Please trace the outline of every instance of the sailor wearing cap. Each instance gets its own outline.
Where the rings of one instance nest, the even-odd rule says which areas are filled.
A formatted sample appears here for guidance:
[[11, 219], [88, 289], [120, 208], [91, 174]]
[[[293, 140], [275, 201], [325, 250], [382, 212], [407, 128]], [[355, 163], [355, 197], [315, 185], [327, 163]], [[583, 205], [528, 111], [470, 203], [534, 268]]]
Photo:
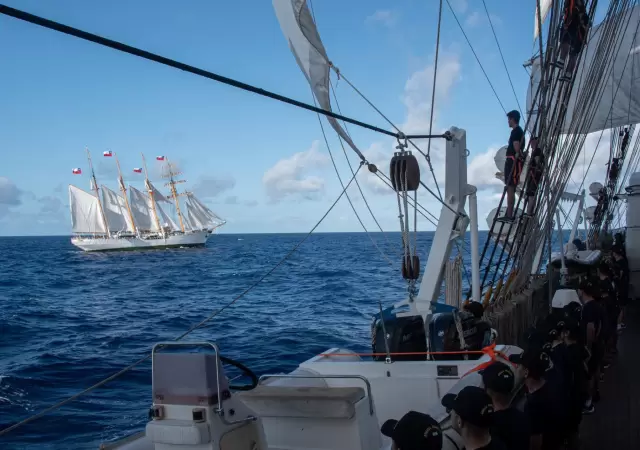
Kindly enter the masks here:
[[491, 435], [503, 441], [508, 449], [529, 449], [530, 429], [527, 417], [523, 412], [511, 405], [511, 399], [515, 384], [515, 375], [509, 366], [501, 362], [495, 362], [480, 371], [485, 389], [491, 398], [494, 408], [491, 430]]
[[490, 397], [482, 388], [475, 386], [467, 386], [457, 394], [448, 394], [443, 397], [442, 404], [450, 414], [453, 429], [461, 436], [466, 450], [507, 450], [505, 444], [496, 437], [492, 437], [490, 430], [492, 423], [494, 408]]
[[443, 433], [438, 423], [429, 415], [414, 411], [410, 411], [399, 420], [389, 419], [381, 426], [381, 433], [386, 436], [391, 438], [393, 442], [392, 450], [441, 450], [443, 443]]

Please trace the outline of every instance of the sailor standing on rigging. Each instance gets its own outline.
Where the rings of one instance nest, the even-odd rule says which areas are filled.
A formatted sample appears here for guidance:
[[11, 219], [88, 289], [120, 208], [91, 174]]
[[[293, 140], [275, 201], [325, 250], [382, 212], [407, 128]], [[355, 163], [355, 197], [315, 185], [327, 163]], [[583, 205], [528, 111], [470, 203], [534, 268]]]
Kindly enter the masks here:
[[535, 199], [542, 176], [544, 165], [544, 157], [542, 149], [538, 147], [538, 137], [533, 137], [530, 139], [531, 155], [528, 172], [526, 187], [526, 194], [528, 198], [527, 203], [527, 210], [526, 214], [529, 216], [533, 216], [535, 205], [536, 204]]
[[515, 197], [515, 191], [519, 181], [522, 170], [524, 160], [523, 151], [525, 144], [525, 138], [523, 129], [519, 126], [520, 114], [517, 110], [511, 110], [507, 115], [509, 127], [512, 129], [508, 143], [505, 164], [503, 172], [507, 191], [507, 202], [506, 215], [497, 220], [509, 222], [513, 221], [515, 217], [514, 211]]

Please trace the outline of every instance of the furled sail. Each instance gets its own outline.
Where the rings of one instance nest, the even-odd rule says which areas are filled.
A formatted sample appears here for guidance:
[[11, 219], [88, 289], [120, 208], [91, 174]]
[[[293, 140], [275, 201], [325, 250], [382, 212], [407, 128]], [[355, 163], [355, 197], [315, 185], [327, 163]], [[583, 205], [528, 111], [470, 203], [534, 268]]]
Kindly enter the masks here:
[[[553, 0], [542, 0], [539, 2], [540, 6], [540, 13], [543, 24], [549, 12], [553, 2]], [[538, 38], [538, 3], [536, 3], [536, 9], [534, 21], [534, 39]]]
[[73, 233], [104, 234], [107, 232], [100, 208], [100, 205], [97, 197], [78, 188], [69, 184], [69, 194], [72, 228]]
[[134, 232], [135, 230], [128, 212], [125, 199], [107, 187], [103, 185], [102, 188], [103, 208], [109, 229], [114, 232], [117, 231], [125, 231]]
[[[572, 125], [574, 117], [584, 113], [584, 105], [577, 105], [579, 99], [589, 92], [602, 93], [598, 103], [595, 107], [595, 114], [588, 130], [579, 130], [584, 133], [589, 133], [632, 124], [640, 123], [640, 80], [634, 80], [640, 73], [639, 44], [640, 6], [635, 6], [607, 20], [622, 21], [622, 25], [611, 25], [621, 30], [615, 38], [617, 43], [613, 51], [612, 68], [594, 87], [592, 77], [588, 76], [590, 69], [602, 64], [602, 49], [598, 51], [601, 41], [612, 37], [603, 32], [606, 21], [601, 23], [590, 30], [587, 43], [582, 52], [582, 61], [575, 78], [561, 134], [567, 134]], [[535, 59], [532, 66], [531, 80], [527, 96], [527, 111], [529, 111], [529, 131], [533, 132], [532, 128], [535, 123], [539, 104], [533, 105], [541, 77], [540, 64], [539, 59]], [[555, 97], [548, 111], [556, 110], [557, 97]]]
[[[316, 99], [322, 109], [331, 111], [330, 96], [330, 61], [327, 55], [308, 7], [305, 0], [273, 0], [274, 9], [284, 35], [294, 56], [310, 85]], [[361, 153], [334, 117], [326, 117], [330, 124], [345, 142], [357, 153], [362, 157]]]
[[136, 225], [139, 230], [151, 231], [156, 232], [160, 231], [158, 227], [156, 219], [155, 219], [152, 207], [151, 200], [147, 195], [135, 188], [130, 186], [129, 188], [130, 198], [130, 205], [133, 217]]

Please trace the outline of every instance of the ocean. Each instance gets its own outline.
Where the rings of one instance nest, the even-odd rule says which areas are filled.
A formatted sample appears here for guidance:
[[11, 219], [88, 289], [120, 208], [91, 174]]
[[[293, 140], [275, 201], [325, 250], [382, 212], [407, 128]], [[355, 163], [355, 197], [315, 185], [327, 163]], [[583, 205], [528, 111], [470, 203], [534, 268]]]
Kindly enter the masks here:
[[[305, 234], [237, 235], [224, 234], [213, 236], [205, 249], [196, 249], [90, 254], [79, 251], [69, 243], [69, 237], [0, 237], [0, 430], [93, 385], [147, 354], [155, 342], [172, 340], [236, 296], [275, 265]], [[400, 233], [374, 233], [370, 235], [395, 264], [393, 268], [379, 253], [366, 233], [314, 233], [288, 260], [247, 295], [186, 339], [216, 341], [223, 354], [244, 363], [257, 374], [292, 371], [298, 363], [333, 346], [369, 352], [371, 315], [379, 311], [378, 301], [385, 307], [406, 297], [406, 284], [399, 271]], [[151, 403], [150, 361], [146, 362], [106, 385], [37, 420], [0, 437], [1, 449], [98, 449], [99, 443], [144, 429]], [[433, 234], [425, 231], [417, 236], [424, 270]], [[487, 233], [481, 231], [480, 241], [484, 243]]]

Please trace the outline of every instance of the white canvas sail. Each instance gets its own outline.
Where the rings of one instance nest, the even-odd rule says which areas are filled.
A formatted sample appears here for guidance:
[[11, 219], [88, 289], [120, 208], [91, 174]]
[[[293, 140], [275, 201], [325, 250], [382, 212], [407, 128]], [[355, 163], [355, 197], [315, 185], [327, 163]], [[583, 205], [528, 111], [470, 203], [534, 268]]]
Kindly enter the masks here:
[[[305, 0], [272, 0], [275, 12], [283, 33], [298, 64], [308, 81], [319, 105], [323, 110], [331, 111], [330, 96], [330, 61], [327, 55], [308, 7]], [[335, 118], [326, 117], [330, 124], [340, 136], [357, 154], [362, 155], [360, 151], [339, 124]]]
[[102, 188], [103, 208], [110, 231], [125, 231], [134, 232], [135, 230], [127, 209], [125, 199], [107, 187], [103, 185]]
[[187, 217], [187, 222], [189, 226], [192, 230], [201, 230], [206, 228], [205, 224], [200, 220], [198, 219], [197, 214], [189, 204], [186, 205]]
[[[640, 6], [635, 6], [607, 20], [622, 21], [619, 26], [622, 31], [615, 37], [616, 41], [611, 59], [615, 57], [612, 68], [595, 87], [588, 74], [590, 70], [602, 64], [602, 52], [596, 53], [602, 39], [611, 39], [610, 35], [603, 38], [603, 28], [604, 22], [592, 28], [589, 34], [588, 41], [582, 52], [582, 62], [573, 87], [561, 133], [565, 134], [569, 132], [574, 116], [587, 113], [591, 115], [591, 111], [585, 111], [580, 98], [593, 92], [602, 93], [599, 102], [595, 108], [595, 114], [590, 126], [584, 133], [590, 133], [616, 127], [640, 123], [640, 80], [636, 80], [640, 71], [640, 40], [638, 34], [640, 22]], [[539, 105], [533, 105], [540, 81], [541, 75], [539, 59], [535, 59], [532, 66], [531, 81], [527, 95], [527, 111], [530, 111], [529, 131], [533, 132], [532, 128], [535, 123]], [[548, 111], [555, 111], [557, 98], [555, 97]]]
[[159, 202], [170, 203], [172, 202], [168, 199], [156, 189], [154, 185], [147, 179], [145, 182], [146, 186], [149, 191], [152, 191], [154, 200], [155, 200], [157, 204]]
[[155, 206], [159, 217], [160, 225], [164, 228], [168, 227], [173, 231], [177, 231], [182, 230], [173, 220], [169, 215], [168, 216], [157, 202]]
[[156, 232], [160, 231], [154, 216], [150, 198], [147, 195], [135, 188], [130, 186], [129, 188], [130, 198], [130, 205], [136, 226], [141, 230], [146, 230]]
[[197, 220], [207, 228], [216, 228], [222, 225], [226, 222], [218, 216], [212, 211], [207, 207], [198, 199], [191, 193], [187, 194], [188, 200], [188, 204], [191, 208], [192, 213]]
[[[540, 0], [540, 11], [542, 22], [543, 24], [549, 12], [553, 2], [553, 0]], [[538, 5], [536, 2], [536, 9], [534, 21], [534, 41], [538, 36]]]
[[105, 227], [103, 218], [100, 209], [98, 198], [93, 195], [82, 190], [72, 185], [69, 185], [69, 196], [72, 226], [72, 231], [75, 233], [98, 234], [106, 234], [107, 231]]

